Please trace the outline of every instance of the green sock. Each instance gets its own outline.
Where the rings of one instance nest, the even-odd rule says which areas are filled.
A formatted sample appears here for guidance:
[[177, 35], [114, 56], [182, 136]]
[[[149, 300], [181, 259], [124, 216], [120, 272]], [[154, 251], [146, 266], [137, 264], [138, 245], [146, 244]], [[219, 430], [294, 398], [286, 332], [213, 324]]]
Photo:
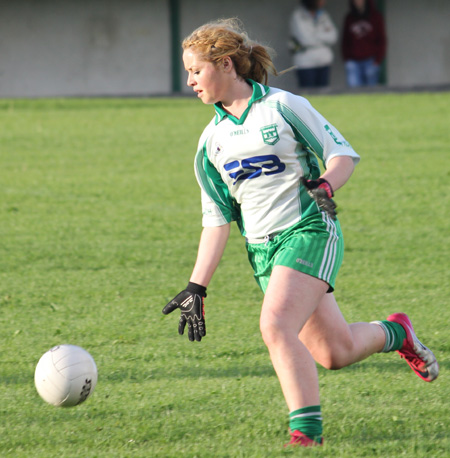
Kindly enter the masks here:
[[384, 347], [380, 352], [389, 352], [402, 349], [403, 343], [406, 336], [406, 330], [398, 323], [385, 320], [381, 321], [375, 321], [371, 323], [377, 324], [383, 329], [386, 335], [386, 342]]
[[322, 441], [322, 418], [320, 405], [315, 406], [310, 406], [293, 411], [289, 415], [289, 426], [292, 431], [296, 430], [300, 431], [311, 439], [321, 443]]

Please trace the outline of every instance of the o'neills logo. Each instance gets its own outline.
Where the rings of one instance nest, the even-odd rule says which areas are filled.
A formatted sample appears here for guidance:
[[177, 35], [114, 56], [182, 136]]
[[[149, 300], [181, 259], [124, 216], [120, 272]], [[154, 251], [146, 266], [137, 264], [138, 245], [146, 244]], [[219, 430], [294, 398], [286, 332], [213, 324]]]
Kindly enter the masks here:
[[271, 145], [272, 145], [276, 144], [279, 140], [279, 135], [277, 130], [277, 126], [278, 125], [274, 124], [272, 125], [266, 126], [260, 129], [263, 139], [264, 143]]
[[180, 305], [180, 306], [184, 312], [188, 312], [192, 310], [194, 305], [194, 299], [192, 295], [191, 295], [185, 299]]

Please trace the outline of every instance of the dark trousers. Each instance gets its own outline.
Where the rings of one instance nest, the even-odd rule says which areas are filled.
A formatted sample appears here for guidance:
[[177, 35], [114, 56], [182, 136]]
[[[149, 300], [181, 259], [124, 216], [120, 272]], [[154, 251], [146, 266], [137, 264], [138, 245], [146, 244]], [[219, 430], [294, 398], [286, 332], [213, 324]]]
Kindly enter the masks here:
[[324, 87], [329, 85], [330, 73], [330, 66], [323, 66], [325, 67], [320, 67], [304, 69], [297, 69], [297, 73], [298, 83], [300, 87]]

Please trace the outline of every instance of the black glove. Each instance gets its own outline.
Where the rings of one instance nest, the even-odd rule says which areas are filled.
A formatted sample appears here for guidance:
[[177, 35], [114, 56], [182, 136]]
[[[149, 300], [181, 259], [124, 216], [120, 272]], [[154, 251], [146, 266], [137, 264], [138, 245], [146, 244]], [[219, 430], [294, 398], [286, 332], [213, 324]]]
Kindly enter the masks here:
[[308, 180], [301, 176], [301, 183], [306, 189], [308, 193], [316, 202], [319, 207], [329, 215], [332, 219], [336, 220], [336, 204], [332, 198], [334, 195], [333, 190], [331, 186], [328, 181], [322, 178], [315, 180]]
[[180, 308], [181, 314], [178, 329], [179, 334], [183, 336], [186, 323], [188, 324], [188, 337], [190, 341], [200, 341], [206, 334], [204, 312], [204, 298], [207, 296], [206, 291], [206, 287], [199, 285], [195, 283], [189, 282], [185, 290], [182, 291], [163, 308], [162, 313], [167, 315], [175, 310], [175, 309]]

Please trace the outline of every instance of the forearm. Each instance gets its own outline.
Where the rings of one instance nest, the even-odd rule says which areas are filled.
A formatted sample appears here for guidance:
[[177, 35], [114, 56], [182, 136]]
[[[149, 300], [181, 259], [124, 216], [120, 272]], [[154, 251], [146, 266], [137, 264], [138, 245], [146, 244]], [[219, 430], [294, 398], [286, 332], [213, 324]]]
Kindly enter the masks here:
[[302, 47], [307, 47], [314, 46], [319, 44], [314, 28], [310, 23], [299, 20], [295, 15], [291, 18], [290, 29], [290, 34], [300, 43]]
[[327, 169], [326, 170], [321, 177], [322, 178], [328, 181], [334, 191], [342, 187], [348, 180], [352, 174], [355, 166], [353, 159], [349, 156], [339, 156], [331, 159], [327, 165]]
[[332, 23], [328, 23], [327, 25], [320, 30], [319, 37], [322, 43], [323, 43], [327, 45], [333, 45], [337, 42], [338, 38], [338, 34], [337, 30], [333, 24]]
[[223, 255], [230, 232], [230, 224], [217, 227], [204, 227], [200, 240], [196, 262], [191, 276], [190, 281], [198, 284], [207, 287]]

